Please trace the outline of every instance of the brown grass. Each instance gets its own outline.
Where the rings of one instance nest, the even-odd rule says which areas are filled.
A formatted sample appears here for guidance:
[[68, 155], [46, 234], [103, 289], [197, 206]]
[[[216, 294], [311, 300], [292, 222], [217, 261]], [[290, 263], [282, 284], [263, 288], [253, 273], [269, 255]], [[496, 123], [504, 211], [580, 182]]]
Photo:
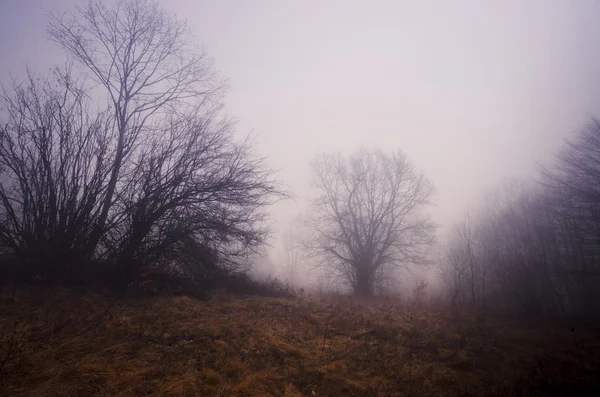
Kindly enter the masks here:
[[142, 299], [117, 299], [109, 294], [87, 293], [64, 290], [18, 290], [13, 298], [3, 298], [0, 307], [0, 396], [386, 396], [573, 395], [599, 390], [600, 340], [591, 329], [580, 329], [579, 325], [537, 322], [524, 323], [500, 316], [482, 318], [475, 313], [415, 307], [392, 301], [363, 301], [340, 297], [316, 300], [300, 299], [234, 298], [222, 292], [207, 302], [185, 297], [161, 297]]

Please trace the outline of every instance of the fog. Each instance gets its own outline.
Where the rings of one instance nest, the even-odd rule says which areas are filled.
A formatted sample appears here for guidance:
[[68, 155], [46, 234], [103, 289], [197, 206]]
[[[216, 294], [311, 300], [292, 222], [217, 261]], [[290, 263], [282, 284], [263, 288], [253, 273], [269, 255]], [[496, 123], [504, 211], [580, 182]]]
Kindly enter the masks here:
[[[228, 113], [238, 120], [237, 132], [240, 136], [255, 131], [258, 149], [296, 198], [277, 203], [271, 211], [275, 233], [269, 251], [273, 267], [281, 263], [282, 235], [299, 215], [307, 211], [307, 200], [311, 197], [309, 164], [315, 155], [325, 152], [350, 153], [363, 146], [403, 151], [436, 186], [435, 205], [428, 210], [439, 225], [438, 240], [443, 242], [467, 208], [497, 186], [511, 180], [532, 178], [539, 172], [538, 163], [549, 163], [565, 137], [569, 137], [597, 112], [600, 95], [600, 27], [596, 21], [600, 6], [596, 1], [456, 1], [450, 2], [418, 1], [218, 1], [169, 0], [162, 3], [187, 22], [213, 59], [215, 68], [230, 83], [224, 105]], [[20, 76], [26, 64], [38, 73], [65, 61], [63, 54], [45, 38], [46, 10], [69, 9], [80, 2], [73, 0], [0, 0], [0, 79], [4, 84], [13, 76]]]

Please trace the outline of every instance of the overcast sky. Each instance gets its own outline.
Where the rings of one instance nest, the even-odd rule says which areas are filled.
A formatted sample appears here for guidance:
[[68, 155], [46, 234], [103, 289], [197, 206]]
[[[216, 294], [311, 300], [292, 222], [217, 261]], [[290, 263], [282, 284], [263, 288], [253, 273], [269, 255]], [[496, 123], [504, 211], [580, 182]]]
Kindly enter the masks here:
[[[546, 162], [560, 145], [562, 139], [577, 130], [591, 116], [597, 114], [600, 103], [600, 23], [600, 2], [592, 0], [562, 1], [416, 1], [269, 1], [247, 0], [229, 1], [163, 0], [164, 6], [186, 20], [215, 61], [215, 66], [230, 83], [226, 104], [228, 112], [239, 120], [239, 133], [257, 132], [260, 152], [267, 156], [271, 166], [280, 170], [279, 176], [298, 197], [298, 202], [282, 203], [273, 210], [280, 229], [301, 210], [308, 193], [309, 162], [317, 152], [349, 152], [363, 145], [403, 150], [434, 183], [438, 192], [432, 214], [444, 228], [461, 218], [464, 210], [489, 190], [512, 178], [527, 178], [535, 175], [537, 161]], [[18, 76], [27, 64], [40, 73], [63, 59], [59, 49], [44, 38], [46, 21], [44, 9], [70, 9], [81, 0], [0, 0], [0, 80], [6, 83], [9, 73]]]

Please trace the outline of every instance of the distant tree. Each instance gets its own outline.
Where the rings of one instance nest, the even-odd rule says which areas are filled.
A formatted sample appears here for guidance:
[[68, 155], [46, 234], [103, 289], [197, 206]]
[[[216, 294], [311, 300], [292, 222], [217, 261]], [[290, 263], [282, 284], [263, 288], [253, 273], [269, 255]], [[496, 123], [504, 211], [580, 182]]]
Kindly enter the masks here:
[[485, 298], [485, 284], [486, 268], [483, 260], [484, 254], [481, 245], [481, 241], [475, 228], [480, 226], [473, 221], [471, 214], [466, 213], [463, 222], [455, 226], [452, 238], [447, 245], [444, 260], [445, 262], [442, 268], [442, 280], [446, 286], [446, 291], [450, 299], [453, 306], [460, 302], [468, 298], [471, 305], [483, 305]]
[[299, 281], [300, 272], [305, 269], [304, 264], [305, 261], [303, 249], [304, 227], [304, 220], [299, 216], [293, 220], [282, 234], [283, 274], [283, 278], [291, 285], [297, 285]]
[[312, 165], [314, 184], [318, 194], [312, 202], [311, 213], [307, 223], [311, 233], [307, 246], [314, 255], [320, 258], [319, 267], [338, 280], [351, 287], [355, 294], [362, 296], [372, 296], [377, 279], [396, 269], [412, 264], [426, 264], [425, 249], [433, 243], [436, 225], [423, 215], [422, 211], [429, 202], [433, 189], [431, 184], [400, 151], [390, 154], [377, 150], [363, 148], [348, 157], [337, 155], [323, 155], [316, 158]]
[[[58, 72], [45, 79], [31, 77], [25, 84], [15, 83], [12, 92], [4, 91], [5, 116], [0, 131], [0, 190], [1, 214], [0, 239], [9, 254], [40, 270], [46, 262], [64, 263], [66, 273], [93, 260], [125, 283], [140, 276], [145, 265], [161, 263], [173, 272], [190, 274], [189, 265], [205, 266], [210, 261], [233, 267], [247, 258], [249, 251], [263, 244], [268, 233], [265, 222], [267, 206], [286, 195], [274, 180], [263, 159], [255, 154], [252, 138], [234, 140], [232, 123], [222, 111], [221, 97], [224, 85], [216, 76], [210, 59], [195, 43], [188, 28], [151, 0], [117, 0], [111, 7], [100, 1], [93, 0], [72, 14], [52, 15], [48, 33], [96, 84], [84, 84], [70, 73]], [[190, 256], [198, 255], [197, 260], [182, 260]]]
[[412, 292], [411, 303], [414, 305], [419, 305], [424, 303], [424, 302], [427, 298], [427, 291], [428, 283], [424, 280], [419, 280], [415, 285], [413, 288]]
[[[443, 258], [440, 265], [440, 274], [446, 296], [453, 307], [461, 303], [464, 298], [466, 287], [466, 283], [468, 272], [463, 253], [464, 253], [463, 247], [459, 245], [449, 245], [445, 250]], [[461, 244], [459, 240], [456, 244]]]
[[248, 269], [246, 270], [251, 270], [253, 278], [259, 279], [276, 278], [276, 268], [273, 262], [268, 250], [268, 246], [262, 245], [258, 247], [249, 255], [247, 263], [248, 263]]

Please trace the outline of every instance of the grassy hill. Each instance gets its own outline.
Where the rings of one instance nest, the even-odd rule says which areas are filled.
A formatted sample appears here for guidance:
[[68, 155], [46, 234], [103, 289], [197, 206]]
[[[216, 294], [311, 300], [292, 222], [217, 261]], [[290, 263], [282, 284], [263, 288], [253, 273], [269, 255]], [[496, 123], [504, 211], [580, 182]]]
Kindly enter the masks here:
[[0, 395], [7, 396], [385, 396], [573, 395], [600, 392], [600, 332], [580, 324], [516, 319], [499, 315], [480, 317], [477, 313], [411, 306], [391, 300], [358, 300], [345, 297], [304, 297], [296, 299], [236, 298], [221, 292], [205, 302], [186, 297], [118, 298], [108, 293], [79, 292], [60, 289], [21, 289], [8, 296], [4, 294], [0, 307]]

